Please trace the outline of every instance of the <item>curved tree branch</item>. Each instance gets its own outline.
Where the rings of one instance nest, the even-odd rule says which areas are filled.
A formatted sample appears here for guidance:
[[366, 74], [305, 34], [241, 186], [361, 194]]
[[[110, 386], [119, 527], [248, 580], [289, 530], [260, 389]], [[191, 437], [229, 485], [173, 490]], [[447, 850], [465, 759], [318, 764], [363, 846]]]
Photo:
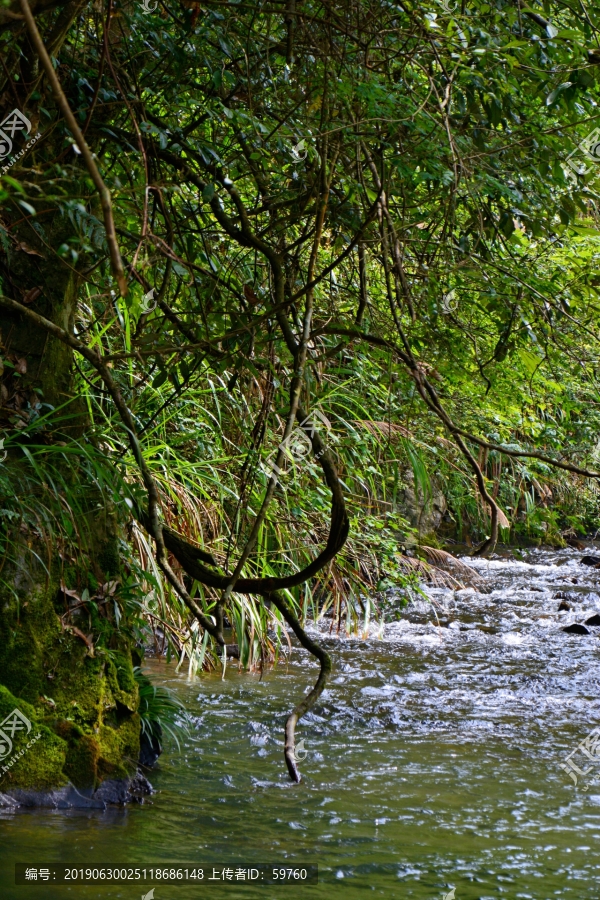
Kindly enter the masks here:
[[[156, 484], [142, 453], [132, 416], [102, 356], [47, 319], [11, 298], [0, 296], [0, 304], [24, 315], [38, 327], [42, 328], [84, 356], [100, 375], [115, 404], [127, 432], [130, 445], [141, 472], [148, 497], [148, 513], [136, 511], [136, 516], [155, 540], [157, 562], [167, 579], [202, 626], [223, 647], [224, 641], [218, 618], [216, 626], [207, 618], [176, 576], [168, 562], [166, 550], [170, 550], [186, 572], [203, 584], [231, 591], [231, 576], [223, 575], [210, 569], [199, 560], [212, 561], [203, 550], [194, 547], [170, 529], [162, 525], [159, 515], [159, 499]], [[298, 721], [311, 707], [323, 691], [331, 666], [330, 657], [319, 645], [307, 636], [283, 595], [277, 589], [302, 583], [315, 574], [341, 549], [348, 535], [349, 523], [341, 487], [335, 466], [318, 433], [307, 420], [306, 412], [297, 404], [296, 417], [311, 440], [313, 450], [319, 459], [332, 494], [332, 508], [329, 538], [325, 550], [310, 564], [297, 574], [281, 578], [238, 579], [235, 588], [236, 592], [258, 594], [272, 601], [295, 633], [302, 646], [314, 655], [320, 662], [321, 670], [314, 687], [293, 710], [285, 725], [285, 758], [290, 776], [296, 783], [301, 780], [295, 757], [295, 728]], [[310, 315], [306, 322], [306, 341], [308, 340]]]
[[410, 351], [406, 338], [402, 335], [406, 349], [404, 350], [393, 341], [354, 329], [332, 324], [317, 329], [312, 335], [322, 334], [343, 335], [375, 345], [390, 348], [404, 364], [415, 381], [418, 392], [428, 408], [438, 416], [446, 427], [474, 472], [479, 492], [490, 508], [491, 518], [491, 534], [478, 549], [475, 555], [481, 555], [491, 551], [497, 542], [499, 521], [505, 518], [495, 499], [488, 493], [483, 474], [477, 462], [464, 443], [462, 436], [484, 448], [491, 449], [508, 456], [537, 459], [555, 468], [559, 468], [589, 478], [600, 478], [600, 472], [591, 471], [569, 463], [554, 459], [536, 451], [520, 451], [489, 442], [460, 428], [455, 424], [442, 405], [436, 392]]
[[12, 299], [0, 295], [0, 303], [24, 315], [37, 326], [45, 330], [81, 354], [98, 372], [114, 402], [127, 433], [129, 443], [141, 473], [148, 497], [148, 510], [143, 523], [156, 542], [156, 559], [166, 578], [199, 622], [220, 644], [224, 644], [213, 624], [204, 614], [198, 605], [179, 581], [168, 562], [160, 517], [160, 507], [157, 487], [141, 450], [133, 418], [117, 386], [105, 361], [98, 351], [91, 349], [57, 325]]
[[282, 593], [275, 592], [265, 595], [281, 613], [294, 632], [301, 645], [320, 661], [320, 670], [317, 680], [313, 688], [293, 710], [286, 721], [285, 732], [285, 759], [291, 779], [298, 783], [302, 780], [297, 764], [297, 758], [295, 752], [295, 728], [297, 723], [312, 707], [325, 688], [332, 666], [331, 658], [323, 648], [309, 637], [301, 626]]

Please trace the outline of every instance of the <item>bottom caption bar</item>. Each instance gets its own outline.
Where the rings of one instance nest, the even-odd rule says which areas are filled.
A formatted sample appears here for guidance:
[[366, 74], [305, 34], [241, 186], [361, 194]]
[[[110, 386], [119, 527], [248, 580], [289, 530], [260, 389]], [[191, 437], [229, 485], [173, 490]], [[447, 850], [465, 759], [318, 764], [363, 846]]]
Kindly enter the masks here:
[[48, 884], [87, 885], [98, 884], [167, 884], [172, 885], [201, 883], [205, 885], [229, 883], [247, 883], [271, 885], [282, 884], [318, 884], [318, 865], [295, 866], [271, 865], [198, 866], [194, 865], [141, 865], [83, 866], [56, 864], [33, 866], [23, 863], [15, 863], [15, 885]]

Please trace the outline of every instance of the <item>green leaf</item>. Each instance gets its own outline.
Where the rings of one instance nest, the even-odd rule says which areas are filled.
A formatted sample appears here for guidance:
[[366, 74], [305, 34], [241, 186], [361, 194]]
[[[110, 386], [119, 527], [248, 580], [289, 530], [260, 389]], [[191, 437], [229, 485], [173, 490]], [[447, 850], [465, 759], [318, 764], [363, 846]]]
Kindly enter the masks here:
[[155, 377], [152, 382], [152, 386], [155, 388], [158, 388], [164, 384], [168, 377], [168, 374], [166, 370], [161, 370]]
[[556, 100], [561, 96], [559, 95], [572, 86], [572, 82], [568, 81], [560, 85], [547, 96], [546, 101], [546, 105], [549, 106], [556, 102]]
[[539, 366], [542, 361], [542, 359], [536, 355], [524, 349], [519, 349], [518, 354], [529, 376], [531, 377]]
[[30, 204], [24, 200], [18, 199], [17, 201], [29, 214], [33, 216], [37, 215], [35, 208]]
[[3, 181], [5, 182], [21, 193], [25, 193], [25, 189], [21, 183], [13, 177], [7, 174], [3, 174], [2, 177]]

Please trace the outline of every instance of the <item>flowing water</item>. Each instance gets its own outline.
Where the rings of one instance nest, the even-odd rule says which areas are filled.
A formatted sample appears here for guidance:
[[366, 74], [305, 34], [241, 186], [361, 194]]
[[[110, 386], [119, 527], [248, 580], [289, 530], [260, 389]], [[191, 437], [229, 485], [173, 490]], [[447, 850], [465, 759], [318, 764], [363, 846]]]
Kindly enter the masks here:
[[[194, 718], [194, 728], [179, 751], [172, 745], [151, 777], [157, 792], [145, 805], [105, 811], [37, 811], [0, 814], [0, 898], [137, 898], [150, 889], [137, 885], [65, 886], [36, 884], [14, 887], [14, 862], [41, 865], [57, 861], [78, 866], [194, 863], [207, 866], [319, 864], [319, 885], [252, 886], [235, 883], [155, 887], [155, 900], [186, 900], [201, 896], [263, 898], [385, 897], [442, 900], [454, 887], [456, 900], [499, 898], [597, 900], [600, 895], [600, 782], [593, 743], [587, 757], [577, 746], [599, 725], [600, 629], [591, 627], [589, 636], [565, 634], [561, 628], [600, 611], [600, 573], [579, 563], [582, 553], [530, 551], [521, 563], [512, 558], [473, 562], [487, 583], [478, 590], [429, 590], [429, 600], [412, 603], [399, 620], [365, 640], [328, 636], [329, 622], [319, 628], [334, 658], [334, 674], [318, 708], [299, 723], [297, 739], [304, 739], [303, 783], [291, 785], [284, 770], [281, 732], [287, 710], [316, 674], [316, 665], [300, 650], [261, 679], [229, 667], [223, 681], [218, 673], [190, 681], [160, 660], [148, 665], [154, 679], [175, 689]], [[591, 772], [571, 778], [560, 766], [571, 752], [578, 769]], [[561, 591], [572, 609], [558, 612]]]

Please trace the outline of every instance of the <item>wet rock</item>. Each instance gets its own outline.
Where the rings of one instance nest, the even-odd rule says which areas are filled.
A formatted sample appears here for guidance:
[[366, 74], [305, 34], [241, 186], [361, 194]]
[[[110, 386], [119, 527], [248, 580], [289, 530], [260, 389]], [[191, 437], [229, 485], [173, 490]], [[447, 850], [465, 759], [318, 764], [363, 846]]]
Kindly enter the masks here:
[[553, 599], [567, 600], [572, 602], [582, 599], [578, 595], [571, 592], [558, 591], [553, 595]]
[[144, 774], [138, 770], [137, 774], [133, 777], [129, 786], [129, 798], [130, 802], [143, 803], [145, 797], [151, 795], [154, 791], [153, 787]]
[[600, 616], [599, 614], [595, 614], [587, 619], [586, 618], [585, 624], [588, 625], [597, 627], [600, 626]]
[[588, 629], [583, 625], [579, 623], [574, 623], [568, 626], [567, 626], [562, 629], [565, 633], [583, 635], [589, 635], [590, 633]]
[[239, 659], [240, 657], [239, 647], [237, 643], [233, 643], [226, 646], [226, 654], [228, 659]]
[[571, 605], [567, 602], [564, 600], [562, 600], [558, 608], [558, 611], [567, 611], [572, 609]]
[[403, 471], [404, 488], [399, 497], [400, 511], [410, 523], [414, 527], [418, 529], [420, 535], [426, 535], [434, 532], [439, 528], [446, 509], [446, 502], [444, 494], [439, 485], [432, 478], [431, 491], [431, 496], [427, 498], [424, 497], [419, 486], [415, 485], [414, 474], [411, 469]]
[[0, 794], [0, 808], [14, 809], [19, 808], [84, 809], [96, 809], [103, 810], [112, 805], [122, 805], [133, 802], [142, 802], [142, 797], [153, 792], [152, 787], [143, 774], [139, 772], [130, 779], [106, 780], [94, 791], [90, 789], [77, 789], [71, 784], [59, 789], [44, 791], [13, 789]]
[[161, 741], [162, 733], [162, 729], [159, 723], [153, 722], [151, 731], [142, 731], [140, 738], [140, 746], [139, 765], [145, 768], [150, 768], [154, 766], [162, 752], [162, 746]]
[[103, 781], [99, 788], [93, 795], [94, 800], [99, 800], [103, 802], [107, 805], [119, 805], [138, 801], [140, 797], [145, 794], [152, 794], [152, 789], [150, 783], [145, 776], [138, 772], [129, 782], [122, 779], [118, 781]]
[[0, 795], [0, 806], [4, 808], [46, 808], [61, 809], [76, 808], [99, 809], [104, 810], [107, 804], [103, 798], [94, 798], [90, 791], [78, 790], [71, 785], [55, 790], [42, 791], [19, 789], [14, 789]]
[[600, 567], [600, 557], [588, 556], [584, 556], [580, 561], [581, 564], [593, 567]]

